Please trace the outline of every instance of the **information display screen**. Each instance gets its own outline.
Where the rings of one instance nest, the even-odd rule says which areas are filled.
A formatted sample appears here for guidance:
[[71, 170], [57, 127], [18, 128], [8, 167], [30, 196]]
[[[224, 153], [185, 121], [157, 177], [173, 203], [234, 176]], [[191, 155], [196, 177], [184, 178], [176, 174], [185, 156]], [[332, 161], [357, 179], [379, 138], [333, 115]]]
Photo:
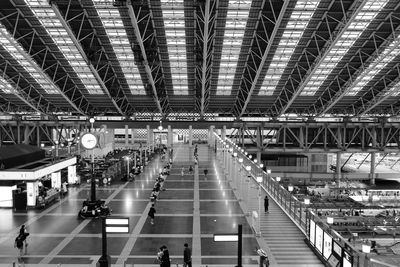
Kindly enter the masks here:
[[337, 256], [341, 257], [342, 255], [342, 248], [338, 243], [334, 241], [333, 244], [333, 251]]
[[332, 252], [332, 238], [328, 233], [324, 232], [323, 247], [323, 256], [327, 259], [331, 256]]
[[323, 250], [323, 230], [317, 225], [316, 224], [315, 231], [315, 246], [320, 253], [322, 254]]
[[310, 243], [313, 245], [315, 245], [315, 222], [312, 220], [310, 220], [310, 237], [309, 235]]

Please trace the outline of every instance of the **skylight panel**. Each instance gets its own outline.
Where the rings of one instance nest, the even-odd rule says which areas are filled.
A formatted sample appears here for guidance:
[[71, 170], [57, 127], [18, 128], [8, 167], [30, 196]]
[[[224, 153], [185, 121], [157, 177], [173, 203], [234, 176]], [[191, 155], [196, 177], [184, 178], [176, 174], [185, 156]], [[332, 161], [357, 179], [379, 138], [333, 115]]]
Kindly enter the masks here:
[[0, 75], [0, 82], [1, 88], [0, 86], [1, 91], [2, 91], [6, 94], [19, 94], [15, 91], [17, 90], [6, 80], [2, 77]]
[[[396, 39], [389, 44], [375, 59], [356, 79], [352, 85], [351, 85], [349, 90], [346, 95], [350, 96], [354, 96], [360, 92], [374, 77], [377, 74], [385, 68], [389, 62], [391, 62], [396, 56], [400, 55], [400, 35], [398, 35]], [[398, 86], [394, 86], [391, 90], [395, 90], [398, 91]]]
[[164, 23], [165, 31], [165, 36], [166, 38], [169, 58], [171, 77], [178, 77], [178, 79], [172, 78], [173, 90], [175, 95], [188, 95], [187, 63], [186, 50], [186, 39], [185, 26], [184, 5], [183, 0], [161, 0], [161, 4]]
[[134, 62], [134, 56], [128, 36], [118, 9], [109, 6], [105, 7], [102, 3], [105, 2], [102, 0], [93, 0], [96, 10], [106, 32], [113, 49], [130, 90], [133, 95], [145, 95], [146, 93], [139, 71]]
[[[368, 0], [355, 17], [348, 27], [339, 38], [340, 38], [335, 44], [320, 64], [319, 68], [325, 68], [329, 70], [324, 73], [317, 74], [316, 72], [310, 77], [309, 84], [313, 84], [315, 86], [311, 87], [307, 84], [303, 90], [300, 95], [309, 95], [310, 93], [315, 94], [326, 79], [348, 51], [382, 9], [390, 0]], [[318, 80], [318, 83], [314, 82]]]
[[226, 24], [223, 43], [221, 55], [221, 59], [219, 73], [217, 89], [216, 95], [230, 95], [231, 93], [233, 83], [233, 79], [223, 78], [226, 77], [231, 77], [231, 74], [235, 72], [238, 61], [247, 22], [251, 5], [251, 0], [229, 0], [226, 20]]
[[[60, 25], [62, 25], [59, 19], [51, 7], [48, 0], [25, 0], [26, 4], [30, 7], [32, 11], [48, 33], [65, 57], [70, 63], [74, 61], [82, 62], [81, 67], [78, 68], [71, 65], [77, 75], [87, 90], [91, 94], [105, 94], [90, 69], [88, 65], [82, 57], [79, 51], [73, 44], [73, 42], [69, 36], [67, 31]], [[88, 87], [88, 85], [93, 85], [92, 87]]]
[[58, 89], [50, 79], [44, 72], [42, 69], [33, 59], [28, 61], [26, 58], [31, 58], [31, 57], [15, 39], [11, 35], [4, 26], [0, 22], [0, 28], [1, 44], [9, 53], [25, 70], [39, 85], [47, 94], [58, 94]]
[[[259, 92], [259, 95], [271, 95], [274, 93], [284, 71], [293, 53], [307, 26], [319, 4], [320, 0], [298, 0], [289, 20], [286, 28], [282, 35], [276, 51], [272, 60]], [[265, 78], [270, 77], [269, 79]]]

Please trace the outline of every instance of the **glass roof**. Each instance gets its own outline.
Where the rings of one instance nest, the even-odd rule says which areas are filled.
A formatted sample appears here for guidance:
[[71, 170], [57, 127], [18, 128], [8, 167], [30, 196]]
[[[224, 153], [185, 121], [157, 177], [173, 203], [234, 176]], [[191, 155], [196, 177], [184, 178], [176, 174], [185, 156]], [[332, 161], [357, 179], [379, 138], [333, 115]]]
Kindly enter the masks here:
[[[321, 62], [318, 68], [310, 78], [310, 80], [301, 93], [302, 96], [311, 96], [315, 94], [331, 72], [341, 60], [343, 57], [353, 45], [377, 15], [390, 0], [368, 0], [354, 19], [340, 37], [334, 46], [330, 50], [325, 58]], [[323, 70], [329, 70], [324, 72]]]
[[144, 95], [146, 94], [144, 86], [138, 69], [134, 62], [134, 55], [121, 17], [118, 8], [103, 5], [104, 0], [93, 0], [95, 6], [114, 51], [115, 54], [120, 64], [121, 68], [132, 94], [140, 95]]
[[0, 83], [1, 87], [0, 89], [6, 94], [18, 94], [18, 93], [14, 87], [6, 80], [0, 75]]
[[179, 95], [188, 95], [187, 61], [186, 54], [186, 42], [184, 8], [184, 0], [161, 0], [161, 4], [165, 30], [165, 35], [167, 44], [170, 66], [174, 94]]
[[68, 61], [78, 77], [79, 77], [82, 83], [90, 94], [105, 94], [89, 67], [69, 36], [67, 31], [63, 27], [59, 19], [50, 5], [48, 0], [24, 0], [31, 9], [50, 36]]
[[8, 52], [26, 71], [32, 78], [36, 80], [36, 81], [47, 94], [58, 94], [59, 90], [49, 77], [43, 71], [39, 65], [33, 60], [26, 60], [26, 58], [32, 58], [20, 45], [11, 35], [4, 26], [4, 25], [0, 23], [0, 43], [3, 48], [8, 51]]
[[270, 64], [262, 85], [259, 92], [259, 95], [272, 95], [275, 91], [283, 73], [293, 53], [307, 26], [319, 4], [320, 0], [298, 0], [291, 15], [284, 32], [283, 33], [273, 58]]
[[[387, 64], [400, 54], [400, 35], [398, 35], [396, 39], [388, 45], [362, 73], [358, 76], [354, 82], [350, 87], [350, 89], [346, 95], [350, 96], [354, 96], [362, 90], [374, 77], [377, 74], [384, 68], [388, 65]], [[395, 85], [389, 92], [392, 90], [398, 90]]]
[[252, 0], [229, 0], [228, 7], [223, 44], [221, 52], [221, 57], [216, 95], [230, 95], [232, 89], [234, 73], [235, 74], [243, 39], [251, 5]]

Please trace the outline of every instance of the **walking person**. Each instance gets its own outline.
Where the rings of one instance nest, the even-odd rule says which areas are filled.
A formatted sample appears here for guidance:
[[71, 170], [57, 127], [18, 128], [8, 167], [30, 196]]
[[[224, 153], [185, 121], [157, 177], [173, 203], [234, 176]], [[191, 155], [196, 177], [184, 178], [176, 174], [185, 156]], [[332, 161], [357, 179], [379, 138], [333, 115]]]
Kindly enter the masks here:
[[207, 177], [208, 171], [207, 167], [205, 170], [204, 168], [204, 175], [206, 179]]
[[28, 244], [27, 242], [27, 238], [29, 235], [29, 234], [25, 226], [26, 225], [22, 225], [19, 232], [19, 238], [22, 240], [23, 244], [24, 248], [25, 246], [25, 253], [23, 254], [27, 254], [27, 248]]
[[14, 247], [18, 249], [19, 253], [18, 251], [18, 262], [21, 262], [22, 260], [24, 244], [24, 242], [21, 237], [20, 234], [15, 240]]
[[264, 208], [266, 213], [269, 212], [269, 199], [267, 195], [266, 195], [264, 199]]
[[156, 211], [154, 207], [154, 204], [152, 204], [148, 213], [148, 215], [150, 218], [150, 222], [153, 226], [154, 224], [154, 220]]
[[169, 252], [166, 246], [164, 245], [162, 246], [163, 250], [162, 251], [163, 253], [161, 261], [162, 262], [160, 266], [163, 267], [170, 267], [171, 265], [169, 254]]
[[184, 176], [185, 169], [186, 168], [182, 167], [181, 172], [181, 176]]
[[191, 251], [187, 243], [185, 243], [184, 246], [184, 257], [183, 262], [184, 260], [183, 267], [192, 267], [191, 255]]

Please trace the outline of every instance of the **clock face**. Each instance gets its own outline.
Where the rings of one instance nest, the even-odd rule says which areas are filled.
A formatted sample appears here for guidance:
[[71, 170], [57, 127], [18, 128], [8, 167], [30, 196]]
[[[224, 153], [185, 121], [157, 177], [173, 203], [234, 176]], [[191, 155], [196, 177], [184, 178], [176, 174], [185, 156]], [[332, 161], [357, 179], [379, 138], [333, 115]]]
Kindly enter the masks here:
[[93, 149], [97, 144], [97, 138], [94, 134], [90, 133], [85, 133], [81, 138], [81, 143], [84, 148], [89, 149]]

